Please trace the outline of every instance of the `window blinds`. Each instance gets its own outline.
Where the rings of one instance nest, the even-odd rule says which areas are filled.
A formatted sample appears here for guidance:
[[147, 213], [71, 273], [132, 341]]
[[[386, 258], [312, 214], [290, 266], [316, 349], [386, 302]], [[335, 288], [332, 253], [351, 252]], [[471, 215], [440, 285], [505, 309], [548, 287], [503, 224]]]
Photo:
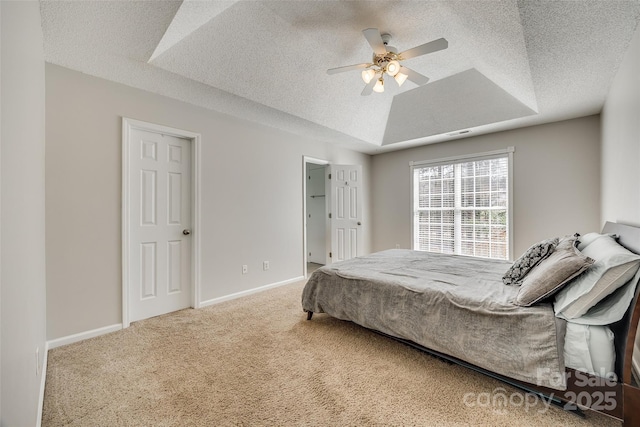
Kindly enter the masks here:
[[414, 191], [414, 249], [449, 254], [457, 254], [488, 258], [507, 259], [509, 254], [508, 245], [508, 226], [509, 204], [508, 196], [509, 156], [477, 160], [467, 160], [455, 163], [413, 167]]

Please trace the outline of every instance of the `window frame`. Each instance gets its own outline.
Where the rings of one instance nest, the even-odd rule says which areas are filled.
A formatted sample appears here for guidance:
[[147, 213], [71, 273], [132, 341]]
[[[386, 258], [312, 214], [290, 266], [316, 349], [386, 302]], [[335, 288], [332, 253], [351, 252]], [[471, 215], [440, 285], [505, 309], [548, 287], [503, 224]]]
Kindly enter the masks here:
[[508, 236], [507, 243], [508, 247], [507, 252], [508, 260], [513, 260], [513, 242], [514, 238], [513, 233], [514, 212], [513, 191], [513, 155], [515, 148], [511, 146], [504, 149], [496, 150], [487, 152], [454, 156], [430, 160], [414, 161], [409, 161], [410, 191], [410, 204], [411, 246], [413, 250], [416, 250], [415, 225], [415, 171], [416, 168], [430, 167], [477, 161], [507, 157], [508, 161], [507, 192], [508, 196], [507, 215], [507, 230]]

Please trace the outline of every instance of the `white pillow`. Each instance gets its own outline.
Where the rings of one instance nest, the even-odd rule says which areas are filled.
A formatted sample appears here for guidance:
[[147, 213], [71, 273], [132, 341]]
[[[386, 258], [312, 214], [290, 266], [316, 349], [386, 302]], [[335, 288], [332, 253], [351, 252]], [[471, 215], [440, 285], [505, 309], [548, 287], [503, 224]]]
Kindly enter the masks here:
[[579, 237], [578, 250], [582, 251], [591, 243], [597, 239], [603, 237], [608, 236], [613, 238], [617, 240], [618, 235], [612, 233], [602, 234], [596, 232], [592, 232]]
[[593, 258], [596, 262], [581, 275], [571, 282], [556, 295], [554, 307], [556, 314], [561, 313], [568, 319], [575, 319], [585, 314], [592, 307], [632, 279], [640, 267], [640, 256], [629, 251], [620, 245], [611, 236], [603, 235], [589, 242], [582, 252], [586, 256]]
[[608, 326], [602, 326], [584, 325], [567, 322], [564, 351], [565, 365], [574, 369], [603, 377], [610, 377], [615, 374], [615, 362], [616, 358], [614, 340], [614, 335]]
[[[571, 322], [586, 325], [608, 325], [619, 321], [623, 318], [629, 307], [634, 297], [637, 284], [640, 280], [640, 269], [635, 277], [622, 287], [590, 309], [586, 314], [578, 318], [570, 320]], [[563, 319], [568, 320], [562, 313], [557, 313], [556, 316]]]

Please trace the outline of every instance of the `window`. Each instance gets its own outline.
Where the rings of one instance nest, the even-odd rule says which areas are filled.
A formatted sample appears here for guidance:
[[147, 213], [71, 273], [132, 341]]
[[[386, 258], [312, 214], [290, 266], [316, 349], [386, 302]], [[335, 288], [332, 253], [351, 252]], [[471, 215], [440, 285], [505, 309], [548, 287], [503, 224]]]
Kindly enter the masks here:
[[502, 151], [454, 159], [447, 159], [430, 162], [412, 162], [413, 196], [413, 249], [441, 253], [500, 259], [510, 259], [510, 212], [509, 208], [510, 190], [509, 180], [512, 148]]

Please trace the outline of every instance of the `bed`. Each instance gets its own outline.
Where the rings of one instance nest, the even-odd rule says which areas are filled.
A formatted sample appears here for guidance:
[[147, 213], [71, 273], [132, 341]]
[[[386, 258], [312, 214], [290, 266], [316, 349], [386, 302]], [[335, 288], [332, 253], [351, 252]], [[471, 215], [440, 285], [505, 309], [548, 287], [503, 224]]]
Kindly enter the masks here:
[[[630, 425], [640, 425], [630, 408], [640, 403], [640, 393], [631, 384], [631, 359], [640, 312], [638, 297], [639, 268], [625, 270], [624, 285], [589, 309], [578, 304], [563, 304], [571, 294], [569, 286], [600, 268], [602, 263], [586, 256], [590, 261], [564, 283], [526, 306], [521, 300], [526, 286], [506, 286], [502, 276], [514, 264], [510, 262], [396, 249], [381, 252], [323, 267], [314, 272], [303, 290], [302, 306], [310, 321], [314, 313], [325, 313], [336, 318], [350, 321], [452, 362], [460, 364], [523, 389], [546, 397], [568, 409], [587, 408], [608, 414]], [[615, 235], [617, 243], [635, 255], [640, 253], [640, 228], [607, 222], [601, 233], [592, 233], [598, 237]], [[545, 275], [542, 262], [528, 272], [526, 277]], [[593, 249], [600, 243], [587, 242]], [[620, 314], [609, 321], [617, 309]]]

